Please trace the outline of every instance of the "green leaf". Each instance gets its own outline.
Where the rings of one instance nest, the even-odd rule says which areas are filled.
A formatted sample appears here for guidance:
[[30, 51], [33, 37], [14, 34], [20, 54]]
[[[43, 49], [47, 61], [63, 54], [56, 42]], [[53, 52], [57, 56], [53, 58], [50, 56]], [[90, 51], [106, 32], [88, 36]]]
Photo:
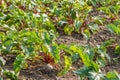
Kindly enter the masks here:
[[102, 57], [98, 57], [96, 61], [100, 66], [101, 67], [105, 67], [106, 64], [104, 63], [106, 63], [104, 59]]
[[0, 80], [4, 80], [3, 79], [0, 75]]
[[64, 30], [66, 34], [71, 35], [72, 31], [73, 33], [74, 27], [72, 26], [68, 26], [68, 25], [64, 27]]
[[89, 74], [91, 75], [88, 76], [90, 80], [102, 80], [104, 78], [104, 74], [100, 72], [101, 73], [93, 72], [95, 71], [90, 71]]
[[99, 71], [99, 67], [94, 61], [90, 60], [89, 55], [84, 52], [83, 49], [74, 45], [73, 44], [70, 48], [72, 51], [78, 53], [83, 62], [86, 67], [93, 68], [97, 73]]
[[27, 56], [26, 56], [23, 54], [19, 54], [16, 58], [14, 62], [14, 63], [13, 67], [16, 74], [18, 75], [20, 70], [23, 68], [25, 67], [23, 66], [27, 64], [26, 63]]
[[15, 72], [14, 71], [4, 70], [3, 69], [3, 74], [12, 80], [18, 80], [18, 78]]
[[58, 48], [58, 46], [56, 43], [52, 44], [51, 51], [51, 52], [55, 59], [55, 62], [58, 62], [60, 60], [60, 56], [59, 52], [60, 52]]
[[86, 31], [85, 29], [83, 34], [86, 40], [87, 38], [87, 41], [90, 37], [90, 33], [89, 30], [86, 29]]
[[52, 42], [52, 39], [51, 41], [50, 36], [47, 32], [44, 32], [43, 37], [43, 38], [46, 44], [47, 43], [49, 46]]
[[30, 53], [26, 46], [25, 45], [21, 45], [21, 48], [23, 52], [24, 53], [28, 55], [30, 54]]
[[105, 40], [107, 41], [103, 42], [101, 46], [102, 46], [106, 47], [110, 45], [114, 42], [116, 41], [113, 39], [109, 39], [111, 40]]
[[68, 46], [64, 44], [60, 44], [59, 47], [60, 50], [64, 50], [66, 52], [70, 54], [72, 54], [72, 51], [68, 49], [70, 48]]
[[112, 71], [114, 72], [109, 72], [106, 74], [106, 78], [109, 80], [120, 80], [120, 77], [116, 71]]
[[81, 50], [79, 49], [78, 48], [78, 52], [84, 64], [88, 67], [90, 67], [91, 66], [89, 58], [89, 56]]
[[93, 61], [91, 59], [90, 64], [92, 64], [88, 67], [93, 69], [97, 72], [99, 72], [99, 68], [98, 64], [97, 64]]
[[78, 32], [79, 32], [80, 27], [82, 26], [82, 22], [75, 20], [74, 24], [75, 28], [75, 31]]
[[108, 24], [107, 27], [111, 32], [116, 34], [120, 34], [120, 26], [119, 25], [117, 26], [111, 23], [112, 24]]
[[75, 62], [80, 58], [78, 53], [72, 53], [71, 57], [72, 61], [72, 63]]
[[[100, 17], [93, 17], [94, 22], [97, 24], [99, 24], [103, 25], [103, 21], [105, 21]], [[96, 28], [98, 28], [98, 25], [97, 26]]]
[[120, 54], [120, 45], [117, 45], [115, 48], [115, 53]]
[[43, 52], [47, 53], [51, 51], [51, 48], [48, 44], [44, 43], [41, 47]]
[[97, 4], [96, 0], [91, 0], [92, 5], [94, 6], [98, 5]]
[[60, 16], [61, 10], [60, 9], [55, 7], [54, 10], [54, 12], [56, 16]]
[[12, 48], [14, 44], [13, 42], [11, 43], [7, 46], [5, 51], [7, 52], [11, 52], [10, 51]]
[[58, 23], [58, 25], [62, 26], [68, 23], [67, 22], [67, 21], [60, 20]]
[[65, 65], [63, 70], [59, 72], [61, 73], [57, 74], [60, 76], [66, 74], [70, 68], [72, 63], [71, 58], [67, 56], [64, 56], [65, 61], [64, 59], [64, 65]]
[[77, 70], [73, 72], [81, 77], [81, 79], [82, 79], [87, 76], [90, 75], [89, 72], [90, 70], [91, 72], [91, 69], [86, 67], [83, 67]]
[[95, 71], [93, 71], [93, 69], [87, 67], [83, 67], [75, 71], [74, 72], [74, 73], [80, 76], [81, 80], [84, 80], [86, 77], [90, 80], [101, 80], [102, 77], [103, 79], [104, 75], [103, 73], [98, 73]]
[[6, 62], [1, 56], [0, 59], [0, 66], [4, 66]]
[[109, 43], [107, 42], [105, 43], [104, 43], [101, 45], [97, 45], [96, 50], [97, 53], [100, 54], [101, 60], [102, 58], [105, 62], [106, 60], [107, 59], [110, 63], [110, 57], [107, 53], [107, 50], [106, 45], [107, 47]]
[[93, 33], [97, 32], [99, 29], [98, 24], [89, 24], [89, 28], [91, 29]]
[[92, 46], [88, 45], [87, 44], [85, 51], [89, 56], [90, 60], [93, 60], [95, 55], [95, 50]]

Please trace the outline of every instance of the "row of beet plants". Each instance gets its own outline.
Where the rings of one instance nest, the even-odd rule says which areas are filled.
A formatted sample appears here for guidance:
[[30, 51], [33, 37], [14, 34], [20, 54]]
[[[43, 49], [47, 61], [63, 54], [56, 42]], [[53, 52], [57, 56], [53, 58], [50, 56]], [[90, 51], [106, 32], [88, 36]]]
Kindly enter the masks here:
[[[79, 75], [82, 80], [86, 79], [95, 80], [119, 80], [120, 78], [119, 74], [115, 71], [111, 72], [103, 72], [102, 69], [107, 63], [108, 61], [110, 64], [111, 59], [107, 53], [107, 46], [109, 46], [115, 40], [109, 40], [105, 42], [101, 45], [97, 45], [94, 49], [92, 46], [88, 45], [82, 46], [74, 45], [70, 45], [58, 44], [56, 41], [58, 34], [57, 29], [63, 29], [66, 34], [71, 35], [71, 33], [75, 31], [84, 35], [85, 39], [89, 40], [91, 33], [95, 33], [100, 30], [99, 29], [99, 25], [103, 25], [107, 23], [108, 23], [107, 28], [112, 32], [119, 35], [120, 34], [119, 17], [119, 12], [120, 8], [119, 3], [120, 5], [119, 0], [113, 0], [115, 1], [108, 0], [106, 1], [102, 0], [101, 2], [98, 0], [89, 0], [85, 1], [79, 0], [72, 1], [74, 0], [61, 0], [63, 1], [57, 0], [13, 0], [4, 0], [0, 1], [0, 55], [14, 54], [16, 57], [13, 63], [13, 71], [11, 70], [5, 69], [4, 67], [7, 62], [6, 61], [3, 57], [0, 57], [0, 79], [2, 80], [4, 76], [13, 80], [17, 80], [21, 69], [26, 69], [28, 65], [26, 60], [34, 60], [35, 58], [39, 58], [39, 59], [47, 64], [61, 64], [61, 57], [64, 57], [64, 69], [63, 69], [58, 73], [58, 77], [65, 74], [69, 71], [71, 66], [75, 62], [79, 59], [81, 59], [83, 63], [83, 67], [75, 71], [74, 72], [74, 73]], [[108, 17], [94, 16], [92, 14], [92, 12], [96, 12], [96, 11], [101, 13]], [[115, 52], [119, 55], [120, 51], [120, 47], [119, 45], [115, 47]], [[109, 19], [111, 23], [109, 25]]]

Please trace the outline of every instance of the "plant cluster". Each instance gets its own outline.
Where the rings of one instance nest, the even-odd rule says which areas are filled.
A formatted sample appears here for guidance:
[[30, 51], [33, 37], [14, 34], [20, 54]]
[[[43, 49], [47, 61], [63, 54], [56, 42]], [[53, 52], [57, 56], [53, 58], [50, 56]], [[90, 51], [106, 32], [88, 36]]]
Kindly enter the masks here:
[[[3, 68], [6, 62], [1, 56], [0, 59], [0, 76], [0, 80], [3, 80], [2, 76], [4, 75], [13, 80], [18, 80], [18, 75], [19, 77], [20, 70], [25, 68], [28, 66], [27, 61], [28, 60], [34, 60], [35, 58], [39, 58], [39, 59], [47, 64], [60, 64], [61, 62], [61, 57], [64, 57], [64, 69], [59, 72], [58, 76], [66, 74], [69, 70], [72, 64], [73, 63], [77, 61], [79, 59], [81, 59], [84, 65], [79, 69], [76, 71], [74, 71], [74, 73], [79, 75], [81, 79], [82, 80], [86, 79], [93, 80], [119, 80], [120, 78], [119, 74], [115, 71], [106, 73], [101, 70], [106, 64], [108, 61], [109, 63], [111, 59], [107, 53], [107, 46], [109, 46], [109, 44], [113, 42], [113, 40], [109, 40], [104, 42], [102, 45], [96, 45], [95, 49], [92, 46], [88, 45], [82, 46], [74, 45], [70, 45], [58, 44], [56, 41], [58, 34], [57, 29], [63, 29], [65, 33], [66, 34], [71, 35], [73, 31], [74, 32], [80, 33], [84, 35], [85, 39], [89, 40], [91, 34], [93, 34], [98, 31], [100, 30], [99, 25], [103, 25], [106, 24], [107, 28], [112, 32], [118, 35], [120, 34], [120, 20], [119, 16], [120, 8], [120, 4], [119, 0], [1, 0], [0, 3], [0, 55], [12, 54], [16, 55], [16, 58], [13, 64], [13, 71], [9, 70]], [[115, 48], [115, 53], [120, 54], [120, 45], [118, 44]], [[95, 12], [96, 12], [101, 15], [96, 16]]]

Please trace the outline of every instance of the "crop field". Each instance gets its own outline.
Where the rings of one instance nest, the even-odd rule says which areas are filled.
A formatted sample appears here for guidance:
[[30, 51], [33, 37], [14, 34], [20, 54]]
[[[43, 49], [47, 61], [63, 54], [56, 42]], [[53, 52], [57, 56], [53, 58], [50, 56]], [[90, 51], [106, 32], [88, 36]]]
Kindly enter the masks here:
[[120, 0], [0, 0], [0, 80], [120, 80]]

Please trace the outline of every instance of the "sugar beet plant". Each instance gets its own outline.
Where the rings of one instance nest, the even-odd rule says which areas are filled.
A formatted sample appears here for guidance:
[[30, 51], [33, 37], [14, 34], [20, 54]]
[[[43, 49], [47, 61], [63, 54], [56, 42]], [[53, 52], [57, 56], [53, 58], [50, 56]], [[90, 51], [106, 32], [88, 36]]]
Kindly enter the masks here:
[[[61, 44], [59, 46], [56, 41], [56, 37], [58, 36], [57, 29], [63, 29], [66, 34], [71, 35], [73, 31], [83, 34], [88, 41], [91, 33], [96, 33], [99, 29], [98, 25], [102, 25], [110, 20], [112, 23], [107, 25], [110, 31], [117, 33], [115, 34], [120, 34], [119, 27], [119, 12], [120, 8], [119, 3], [120, 5], [119, 0], [113, 0], [115, 1], [109, 0], [100, 0], [102, 1], [96, 0], [85, 0], [87, 1], [81, 0], [28, 0], [1, 0], [0, 3], [0, 55], [14, 54], [16, 57], [13, 63], [13, 71], [9, 70], [3, 68], [6, 62], [4, 58], [0, 57], [0, 75], [4, 76], [2, 75], [4, 75], [13, 80], [18, 80], [18, 77], [21, 69], [23, 69], [27, 68], [28, 64], [27, 65], [27, 60], [34, 60], [35, 58], [39, 58], [39, 59], [47, 64], [61, 64], [61, 57], [64, 57], [64, 69], [59, 72], [57, 76], [63, 75], [67, 73], [71, 66], [77, 59], [81, 59], [83, 63], [83, 67], [73, 72], [80, 76], [81, 80], [87, 79], [92, 80], [119, 80], [120, 78], [117, 72], [115, 71], [106, 73], [106, 74], [101, 71], [101, 68], [105, 66], [105, 65], [108, 59], [110, 61], [109, 55], [108, 57], [107, 53], [106, 44], [111, 42], [112, 41], [108, 41], [101, 45], [96, 46], [96, 48], [92, 48], [91, 46], [81, 46], [71, 45], [69, 46]], [[93, 12], [96, 11], [100, 12], [106, 16], [108, 17], [95, 16], [92, 16], [92, 12]], [[119, 44], [116, 48], [116, 53], [120, 53], [120, 47]], [[4, 79], [1, 76], [0, 77], [0, 79]]]
[[[79, 69], [73, 72], [78, 75], [79, 75], [81, 80], [87, 80], [85, 79], [96, 80], [107, 80], [112, 79], [119, 80], [120, 78], [119, 74], [115, 71], [111, 72], [108, 72], [107, 74], [104, 72], [102, 72], [101, 68], [103, 68], [107, 63], [108, 62], [111, 60], [107, 53], [107, 51], [106, 47], [112, 42], [114, 41], [112, 40], [104, 42], [102, 45], [97, 45], [96, 48], [92, 48], [94, 47], [88, 45], [86, 46], [80, 46], [72, 45], [68, 46], [68, 47], [64, 45], [60, 45], [60, 49], [61, 47], [66, 53], [70, 55], [69, 57], [71, 57], [71, 61], [73, 61], [68, 63], [64, 64], [67, 66], [68, 64], [68, 66], [72, 64], [70, 63], [74, 63], [74, 61], [77, 61], [75, 60], [80, 58], [82, 61], [84, 65]], [[65, 70], [69, 68], [66, 67], [64, 68], [64, 72], [67, 71]], [[60, 73], [60, 74], [64, 74], [63, 71], [61, 72]], [[115, 76], [111, 76], [111, 73], [115, 74], [113, 75]], [[73, 55], [78, 55], [76, 56]]]

